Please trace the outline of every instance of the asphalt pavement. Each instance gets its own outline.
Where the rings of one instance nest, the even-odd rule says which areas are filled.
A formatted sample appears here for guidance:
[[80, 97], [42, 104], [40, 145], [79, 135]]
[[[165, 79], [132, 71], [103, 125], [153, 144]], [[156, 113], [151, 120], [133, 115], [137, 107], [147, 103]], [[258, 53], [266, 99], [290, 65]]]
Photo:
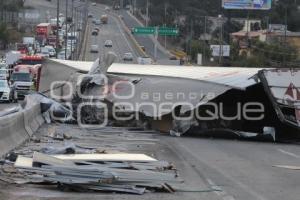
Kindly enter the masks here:
[[[172, 200], [176, 199], [235, 200], [280, 200], [284, 199], [293, 200], [298, 200], [300, 196], [300, 172], [297, 170], [286, 169], [274, 167], [274, 165], [287, 165], [300, 166], [300, 146], [297, 144], [287, 144], [217, 139], [210, 138], [190, 137], [171, 137], [167, 135], [155, 135], [159, 142], [148, 149], [139, 144], [139, 152], [155, 156], [156, 158], [173, 162], [190, 190], [189, 192], [179, 192], [172, 194], [158, 193], [141, 196], [122, 194], [82, 193], [66, 192], [58, 191], [53, 189], [49, 190], [30, 185], [20, 186], [5, 184], [0, 181], [1, 185], [0, 193], [3, 199], [110, 199], [142, 199], [146, 200], [155, 199], [163, 199]], [[120, 59], [123, 53], [131, 50], [130, 46], [122, 35], [122, 28], [120, 29], [117, 21], [110, 19], [109, 24], [101, 27], [100, 35], [95, 38], [89, 36], [89, 45], [93, 43], [101, 44], [105, 39], [111, 39], [115, 44], [112, 49], [116, 52]], [[74, 71], [66, 69], [52, 68], [54, 69], [43, 69], [42, 88], [46, 88], [52, 80], [66, 80]], [[87, 60], [92, 60], [96, 58], [96, 54], [87, 53]], [[91, 11], [99, 16], [103, 13], [94, 7]], [[221, 191], [209, 192], [202, 192], [204, 190], [212, 188], [218, 189]], [[42, 130], [46, 131], [48, 127], [45, 124]], [[0, 104], [0, 107], [6, 107], [6, 104]], [[102, 52], [107, 50], [102, 46]], [[84, 134], [84, 130], [79, 134]]]
[[[106, 12], [102, 6], [99, 5], [95, 6], [90, 6], [89, 12], [93, 15], [93, 19], [97, 19], [100, 20], [101, 16], [105, 14], [108, 15], [108, 24], [104, 24], [98, 25], [93, 24], [91, 18], [89, 19], [87, 35], [86, 34], [87, 40], [85, 45], [85, 60], [89, 61], [93, 61], [100, 57], [102, 58], [107, 52], [111, 51], [117, 54], [118, 60], [117, 62], [126, 62], [123, 59], [124, 54], [129, 52], [133, 54], [134, 59], [133, 62], [135, 63], [139, 54], [137, 48], [129, 38], [125, 31], [124, 27], [122, 25], [118, 16], [110, 12]], [[93, 44], [99, 45], [99, 53], [91, 53], [90, 51]], [[101, 28], [98, 36], [92, 36], [92, 32], [95, 27]], [[104, 44], [106, 40], [111, 40], [113, 44], [112, 48], [108, 47], [105, 47]]]
[[14, 103], [10, 103], [0, 102], [0, 111], [2, 111], [8, 109], [9, 109], [18, 105], [20, 104]]

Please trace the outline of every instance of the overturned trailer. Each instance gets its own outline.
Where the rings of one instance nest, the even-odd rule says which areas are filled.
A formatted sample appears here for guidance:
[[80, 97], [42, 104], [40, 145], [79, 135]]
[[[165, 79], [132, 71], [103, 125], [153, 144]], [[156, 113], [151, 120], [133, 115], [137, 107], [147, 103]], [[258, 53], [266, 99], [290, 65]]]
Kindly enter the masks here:
[[[300, 121], [299, 103], [300, 97], [299, 89], [300, 83], [300, 71], [296, 69], [271, 69], [249, 68], [205, 67], [150, 65], [116, 64], [112, 58], [101, 65], [98, 59], [95, 63], [86, 63], [85, 67], [63, 61], [65, 65], [77, 68], [82, 72], [89, 72], [78, 80], [74, 104], [85, 104], [79, 108], [88, 107], [86, 111], [80, 113], [80, 123], [97, 124], [97, 122], [120, 125], [137, 125], [170, 133], [177, 136], [184, 134], [231, 133], [241, 136], [248, 137], [271, 134], [273, 139], [298, 136]], [[76, 111], [81, 110], [76, 106]]]

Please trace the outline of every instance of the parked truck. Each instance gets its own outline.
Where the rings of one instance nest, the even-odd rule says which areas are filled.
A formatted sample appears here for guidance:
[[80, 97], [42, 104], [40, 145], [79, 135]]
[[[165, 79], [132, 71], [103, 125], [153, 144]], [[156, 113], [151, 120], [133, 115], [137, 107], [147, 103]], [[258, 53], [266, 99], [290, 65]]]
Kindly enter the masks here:
[[41, 44], [45, 44], [47, 41], [52, 32], [52, 27], [50, 23], [41, 23], [37, 25], [36, 30], [36, 38], [39, 42]]
[[108, 16], [106, 15], [102, 15], [100, 19], [102, 24], [107, 24], [108, 22]]

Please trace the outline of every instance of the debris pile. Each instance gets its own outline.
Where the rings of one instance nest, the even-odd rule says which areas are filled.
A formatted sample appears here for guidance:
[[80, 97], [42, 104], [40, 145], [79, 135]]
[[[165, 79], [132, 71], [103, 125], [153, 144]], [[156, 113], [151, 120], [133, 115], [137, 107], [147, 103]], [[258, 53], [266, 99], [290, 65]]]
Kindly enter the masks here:
[[172, 164], [164, 161], [159, 161], [153, 158], [143, 154], [90, 154], [46, 155], [35, 151], [32, 158], [19, 155], [14, 165], [24, 176], [28, 183], [57, 184], [58, 188], [62, 190], [81, 191], [95, 191], [116, 192], [138, 194], [143, 194], [149, 191], [155, 191], [176, 192], [173, 186], [183, 182], [178, 176], [176, 170]]

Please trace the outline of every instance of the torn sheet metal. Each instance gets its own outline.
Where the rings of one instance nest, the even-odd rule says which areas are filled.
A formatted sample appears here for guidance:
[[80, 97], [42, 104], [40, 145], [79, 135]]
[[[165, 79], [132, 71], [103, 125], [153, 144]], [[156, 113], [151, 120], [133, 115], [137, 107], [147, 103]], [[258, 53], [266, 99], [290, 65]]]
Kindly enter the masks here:
[[300, 69], [291, 69], [281, 68], [283, 69], [263, 70], [259, 73], [259, 77], [263, 84], [266, 92], [271, 100], [271, 101], [280, 121], [290, 125], [297, 128], [300, 128]]
[[25, 106], [23, 107], [27, 108], [33, 105], [40, 104], [41, 106], [41, 110], [42, 114], [47, 113], [49, 113], [51, 118], [51, 120], [55, 121], [68, 122], [73, 121], [74, 119], [72, 115], [73, 114], [72, 109], [69, 108], [58, 102], [39, 93], [32, 93], [34, 94], [27, 95], [25, 98]]
[[224, 85], [217, 85], [210, 83], [187, 79], [181, 79], [179, 82], [177, 78], [163, 77], [165, 78], [155, 76], [151, 77], [144, 76], [130, 77], [131, 79], [136, 78], [142, 79], [136, 83], [129, 84], [123, 81], [113, 82], [117, 86], [107, 93], [106, 99], [111, 102], [112, 102], [120, 108], [127, 112], [139, 112], [147, 116], [156, 118], [172, 112], [177, 107], [181, 107], [180, 112], [184, 113], [195, 108], [196, 107], [209, 101], [232, 88]]

